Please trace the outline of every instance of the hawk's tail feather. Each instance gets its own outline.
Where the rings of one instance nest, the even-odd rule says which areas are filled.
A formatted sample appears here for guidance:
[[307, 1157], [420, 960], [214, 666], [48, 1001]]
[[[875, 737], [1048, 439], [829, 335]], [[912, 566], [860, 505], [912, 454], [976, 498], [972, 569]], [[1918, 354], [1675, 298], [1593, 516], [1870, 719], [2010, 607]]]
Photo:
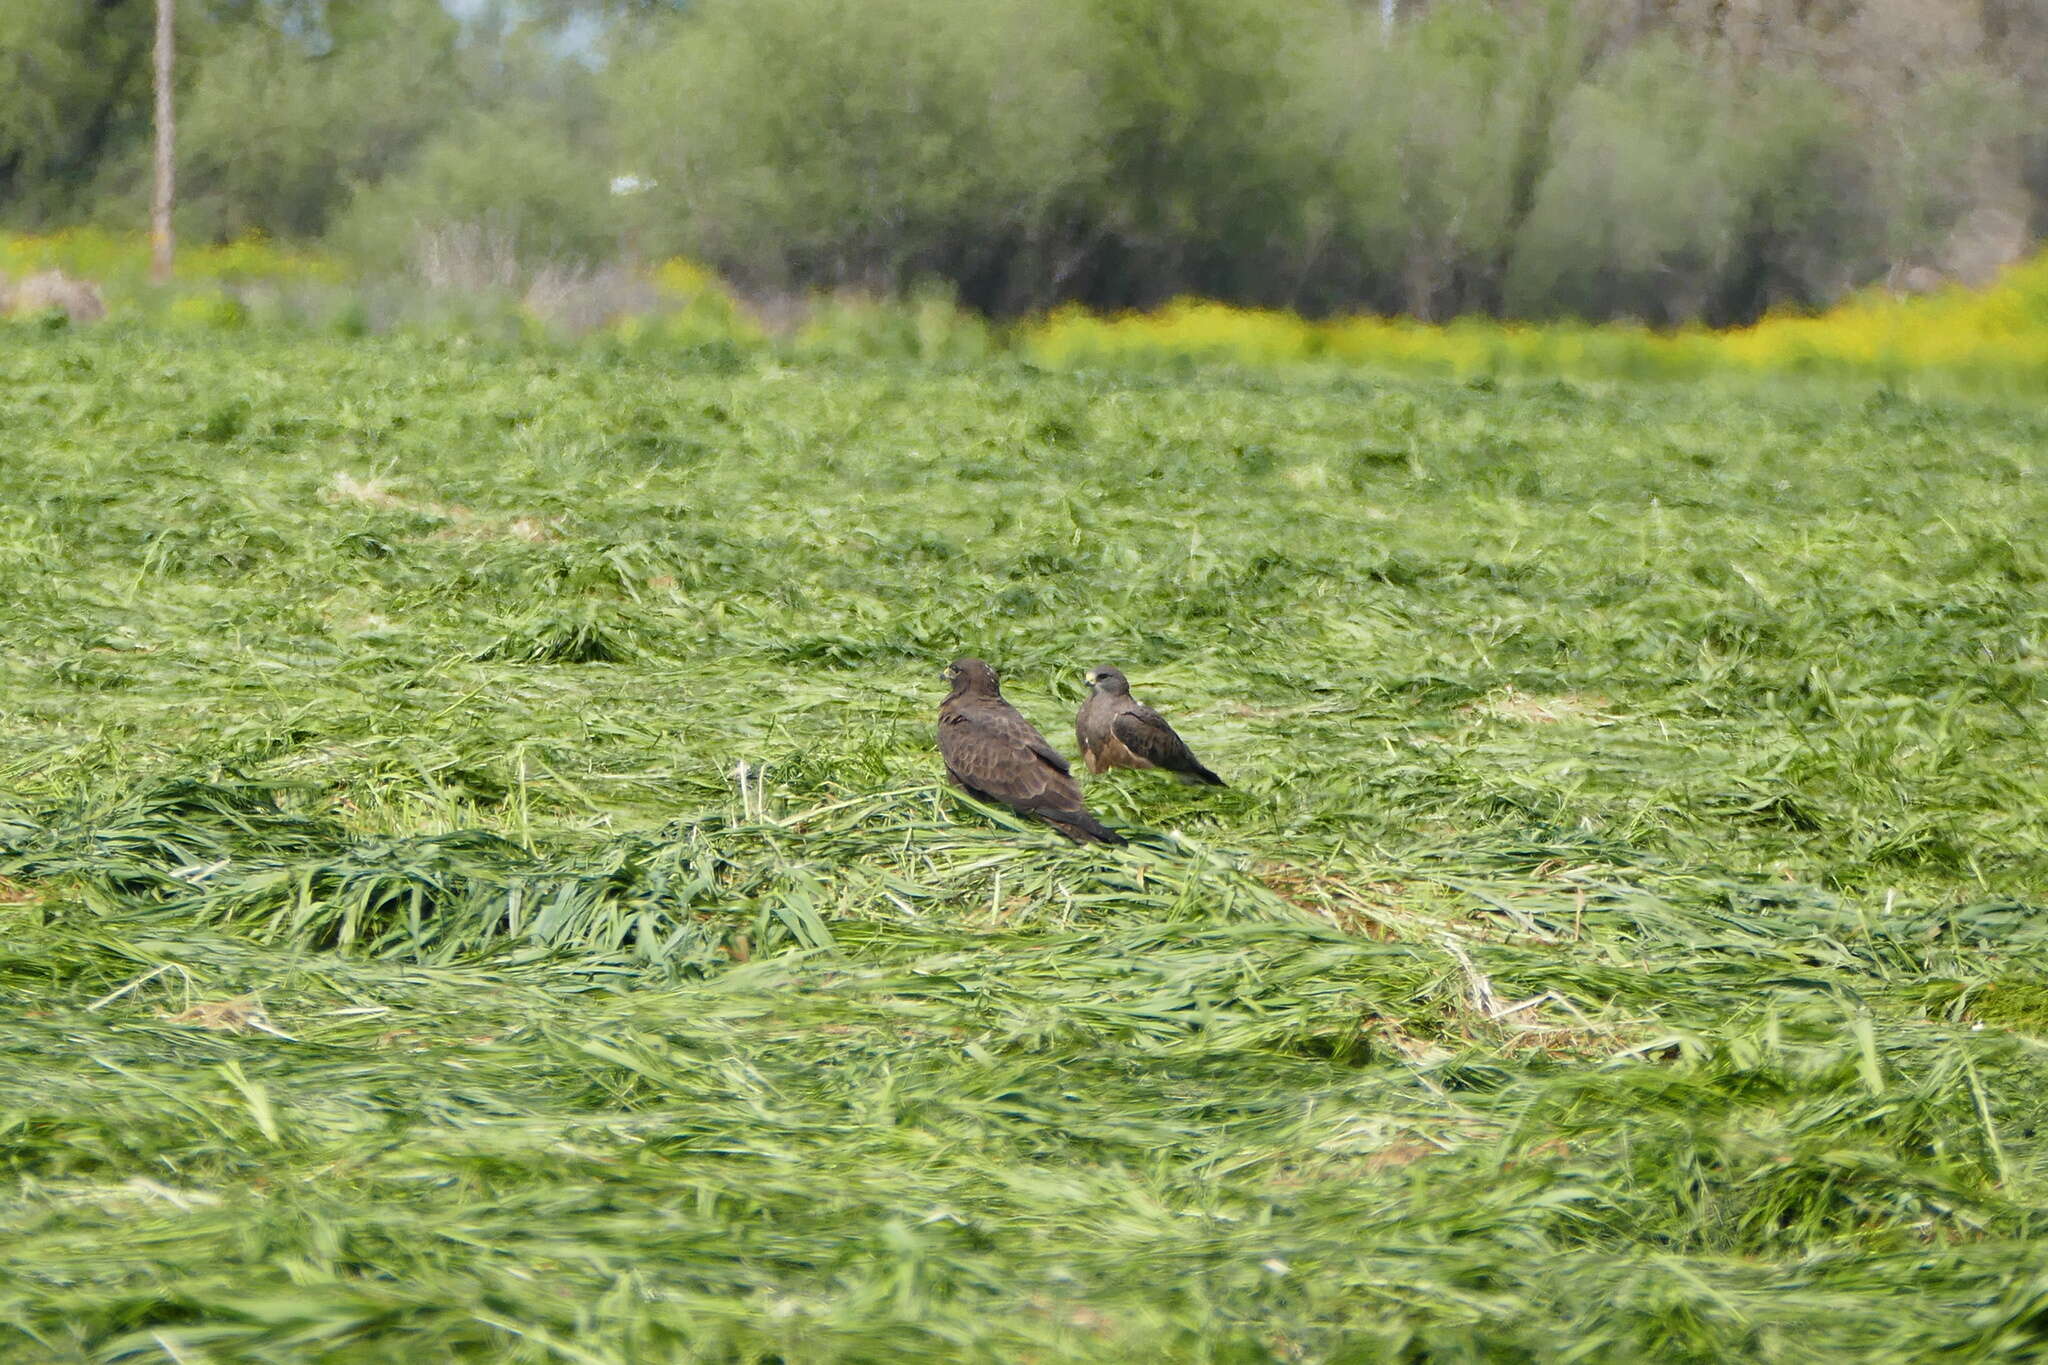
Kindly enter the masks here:
[[1063, 812], [1058, 815], [1045, 814], [1041, 815], [1056, 830], [1077, 843], [1099, 843], [1107, 845], [1124, 845], [1127, 841], [1124, 837], [1102, 824], [1086, 811], [1069, 813]]

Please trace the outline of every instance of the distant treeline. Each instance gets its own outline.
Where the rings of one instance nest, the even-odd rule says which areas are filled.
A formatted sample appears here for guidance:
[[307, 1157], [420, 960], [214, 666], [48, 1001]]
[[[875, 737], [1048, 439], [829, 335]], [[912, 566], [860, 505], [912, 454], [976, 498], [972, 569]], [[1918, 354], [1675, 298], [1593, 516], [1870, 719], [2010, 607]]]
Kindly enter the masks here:
[[[895, 292], [935, 279], [987, 312], [1011, 315], [1073, 301], [1114, 309], [1190, 294], [1296, 310], [1740, 322], [1778, 305], [1820, 304], [1882, 275], [1974, 274], [2048, 232], [2048, 5], [2039, 0], [1397, 0], [694, 0], [554, 0], [445, 7], [436, 0], [182, 0], [179, 31], [180, 233], [320, 238], [367, 261], [399, 263], [450, 224], [487, 228], [509, 274], [539, 263], [688, 254], [761, 296], [825, 287]], [[147, 192], [151, 0], [9, 0], [0, 7], [0, 224], [140, 223]]]

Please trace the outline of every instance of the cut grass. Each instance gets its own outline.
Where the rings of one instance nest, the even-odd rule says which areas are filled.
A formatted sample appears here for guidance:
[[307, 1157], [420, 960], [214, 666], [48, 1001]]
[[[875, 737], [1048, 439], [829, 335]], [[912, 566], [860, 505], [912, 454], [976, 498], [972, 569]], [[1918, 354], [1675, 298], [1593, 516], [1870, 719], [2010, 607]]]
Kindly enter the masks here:
[[[0, 1342], [23, 1360], [1909, 1360], [2037, 1354], [2044, 1185], [2042, 707], [2048, 633], [2038, 411], [1799, 386], [1696, 390], [774, 365], [678, 370], [639, 360], [415, 342], [153, 337], [10, 333], [0, 372], [0, 1164]], [[1090, 781], [1090, 804], [1134, 843], [1090, 851], [943, 789], [929, 733], [945, 659], [992, 658], [1016, 703], [1062, 741], [1088, 665], [1118, 662], [1234, 786], [1210, 793], [1126, 773]]]

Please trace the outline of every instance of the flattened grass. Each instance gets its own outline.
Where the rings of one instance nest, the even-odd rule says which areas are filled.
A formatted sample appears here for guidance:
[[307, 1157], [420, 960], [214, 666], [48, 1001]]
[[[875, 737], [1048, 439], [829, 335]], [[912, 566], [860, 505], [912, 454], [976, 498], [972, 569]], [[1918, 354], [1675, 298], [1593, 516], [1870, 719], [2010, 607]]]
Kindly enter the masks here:
[[[1876, 390], [1620, 388], [719, 364], [385, 340], [185, 339], [12, 333], [0, 369], [0, 1226], [0, 1340], [20, 1359], [1031, 1360], [1908, 1360], [2037, 1352], [2042, 1195], [2043, 586], [2040, 414]], [[944, 659], [972, 651], [1003, 666], [1012, 698], [1062, 742], [1087, 665], [1118, 662], [1234, 785], [1213, 793], [1120, 773], [1088, 785], [1132, 847], [1089, 851], [943, 790], [928, 733]]]

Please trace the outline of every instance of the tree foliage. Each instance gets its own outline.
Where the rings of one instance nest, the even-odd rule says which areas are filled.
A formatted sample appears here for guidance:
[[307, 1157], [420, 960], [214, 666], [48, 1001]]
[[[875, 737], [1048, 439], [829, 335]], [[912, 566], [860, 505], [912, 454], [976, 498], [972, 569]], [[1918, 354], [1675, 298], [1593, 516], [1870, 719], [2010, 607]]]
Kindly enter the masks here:
[[15, 0], [0, 8], [0, 203], [16, 221], [59, 217], [79, 212], [105, 163], [143, 136], [148, 92], [152, 10], [150, 0]]
[[[1544, 0], [1402, 0], [1392, 29], [1358, 0], [712, 0], [492, 0], [451, 11], [439, 0], [195, 0], [180, 9], [181, 235], [218, 240], [249, 231], [336, 239], [373, 260], [401, 259], [414, 235], [453, 223], [488, 224], [526, 255], [596, 261], [621, 246], [701, 257], [754, 293], [848, 287], [895, 294], [932, 280], [994, 314], [1075, 301], [1116, 309], [1192, 294], [1301, 310], [1739, 321], [1778, 305], [1822, 303], [1905, 262], [1966, 276], [2014, 250], [2013, 231], [2048, 228], [2048, 9], [2025, 0], [1827, 0], [1790, 9]], [[0, 215], [14, 225], [136, 220], [146, 179], [146, 0], [18, 0], [0, 12]], [[623, 174], [652, 185], [642, 196], [605, 192]]]

